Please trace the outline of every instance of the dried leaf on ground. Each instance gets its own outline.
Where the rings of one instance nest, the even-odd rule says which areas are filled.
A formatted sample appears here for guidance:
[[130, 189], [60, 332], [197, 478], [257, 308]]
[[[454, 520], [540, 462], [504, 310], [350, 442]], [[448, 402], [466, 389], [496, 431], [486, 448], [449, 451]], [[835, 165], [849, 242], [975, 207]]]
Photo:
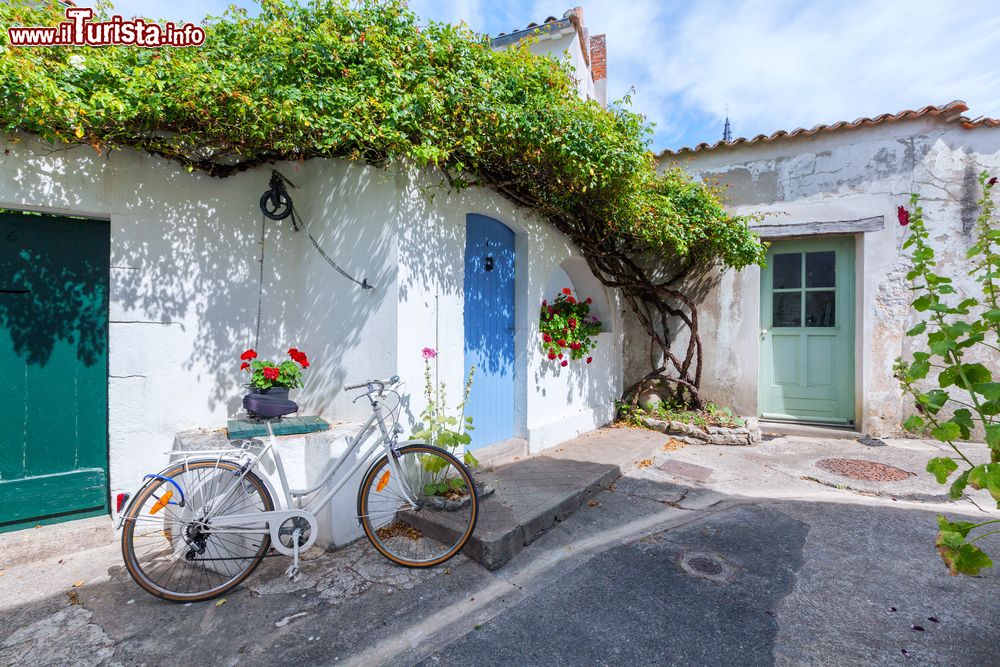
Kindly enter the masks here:
[[79, 588], [83, 586], [85, 582], [83, 581], [85, 580], [81, 580], [74, 582], [72, 585], [73, 588]]
[[219, 607], [223, 605], [227, 602], [227, 598], [223, 598], [219, 600], [215, 603], [215, 607]]
[[80, 605], [81, 601], [76, 590], [70, 590], [68, 594], [69, 600], [69, 605]]
[[599, 502], [595, 499], [590, 499], [587, 503], [589, 507], [593, 508], [599, 506]]
[[653, 460], [647, 458], [637, 462], [636, 467], [640, 468], [644, 468], [649, 467], [653, 465]]
[[661, 451], [675, 451], [680, 449], [684, 447], [686, 443], [676, 438], [671, 438], [662, 446]]

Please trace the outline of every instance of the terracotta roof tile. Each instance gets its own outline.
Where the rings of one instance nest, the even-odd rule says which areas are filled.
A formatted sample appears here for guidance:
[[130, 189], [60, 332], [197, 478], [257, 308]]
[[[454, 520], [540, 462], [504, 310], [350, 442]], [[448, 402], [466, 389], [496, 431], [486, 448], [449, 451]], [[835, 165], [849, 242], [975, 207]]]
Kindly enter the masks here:
[[704, 142], [692, 147], [683, 147], [675, 150], [667, 149], [658, 154], [657, 158], [669, 157], [687, 153], [733, 147], [742, 145], [770, 143], [777, 140], [811, 136], [821, 133], [852, 129], [926, 117], [938, 117], [947, 122], [960, 122], [963, 128], [969, 129], [982, 126], [987, 127], [1000, 127], [1000, 119], [981, 117], [972, 120], [962, 114], [969, 109], [966, 103], [960, 100], [956, 100], [944, 105], [930, 105], [914, 110], [905, 109], [894, 114], [890, 113], [882, 114], [873, 118], [862, 117], [852, 121], [841, 121], [831, 124], [820, 124], [808, 129], [800, 127], [790, 131], [780, 130], [770, 135], [760, 134], [750, 139], [740, 138], [729, 141], [719, 141], [714, 144]]

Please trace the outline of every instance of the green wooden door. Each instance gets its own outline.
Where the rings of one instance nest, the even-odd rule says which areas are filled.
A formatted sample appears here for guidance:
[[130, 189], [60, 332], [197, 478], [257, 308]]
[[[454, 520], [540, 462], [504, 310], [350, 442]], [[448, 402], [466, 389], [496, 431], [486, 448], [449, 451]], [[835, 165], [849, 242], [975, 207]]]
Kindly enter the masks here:
[[107, 359], [110, 237], [108, 222], [0, 212], [0, 435], [0, 532], [108, 512]]
[[854, 419], [854, 319], [853, 238], [828, 238], [774, 242], [769, 249], [766, 268], [761, 275], [761, 367], [759, 406], [763, 418], [825, 423], [852, 424]]

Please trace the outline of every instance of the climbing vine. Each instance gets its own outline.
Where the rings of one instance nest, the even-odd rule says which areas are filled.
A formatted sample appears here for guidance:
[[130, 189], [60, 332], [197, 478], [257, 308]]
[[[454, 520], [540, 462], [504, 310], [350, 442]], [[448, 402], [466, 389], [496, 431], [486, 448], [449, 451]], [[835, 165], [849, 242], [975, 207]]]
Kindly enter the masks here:
[[[438, 23], [422, 25], [400, 0], [314, 0], [304, 5], [277, 0], [262, 0], [257, 17], [237, 8], [205, 21], [206, 41], [201, 47], [148, 49], [135, 47], [71, 48], [12, 47], [0, 36], [0, 127], [9, 133], [28, 132], [56, 144], [85, 144], [102, 153], [128, 146], [181, 162], [187, 168], [222, 177], [273, 161], [329, 157], [437, 169], [452, 189], [476, 186], [492, 189], [515, 203], [535, 209], [580, 248], [597, 278], [618, 289], [662, 353], [645, 381], [668, 376], [697, 404], [702, 351], [695, 303], [684, 284], [692, 268], [714, 262], [736, 269], [763, 261], [763, 246], [742, 218], [727, 215], [713, 189], [693, 181], [678, 168], [659, 174], [649, 149], [652, 128], [624, 102], [607, 108], [579, 99], [569, 65], [531, 54], [526, 45], [494, 52], [486, 38], [461, 27]], [[0, 25], [54, 25], [63, 18], [58, 4], [14, 0], [0, 4]], [[677, 326], [691, 331], [682, 351], [671, 350]]]

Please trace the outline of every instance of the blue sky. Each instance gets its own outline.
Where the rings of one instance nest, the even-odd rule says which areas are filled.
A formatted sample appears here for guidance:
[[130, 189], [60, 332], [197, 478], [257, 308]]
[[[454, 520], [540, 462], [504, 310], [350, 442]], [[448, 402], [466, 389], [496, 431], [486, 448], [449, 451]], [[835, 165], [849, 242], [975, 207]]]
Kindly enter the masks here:
[[[742, 2], [715, 0], [576, 0], [585, 8], [585, 21], [592, 34], [607, 33], [609, 95], [618, 99], [634, 87], [633, 109], [657, 124], [652, 149], [672, 148], [720, 139], [727, 105], [735, 137], [858, 118], [961, 99], [970, 105], [969, 114], [1000, 117], [1000, 13], [996, 0], [970, 0], [962, 3], [901, 0], [749, 0]], [[453, 22], [465, 21], [472, 29], [491, 34], [507, 32], [551, 15], [561, 17], [573, 1], [511, 0], [501, 3], [484, 0], [411, 0], [411, 6], [423, 18]], [[230, 0], [117, 0], [114, 6], [123, 14], [198, 21], [206, 14], [220, 14]], [[237, 0], [238, 5], [253, 6], [249, 0]]]

